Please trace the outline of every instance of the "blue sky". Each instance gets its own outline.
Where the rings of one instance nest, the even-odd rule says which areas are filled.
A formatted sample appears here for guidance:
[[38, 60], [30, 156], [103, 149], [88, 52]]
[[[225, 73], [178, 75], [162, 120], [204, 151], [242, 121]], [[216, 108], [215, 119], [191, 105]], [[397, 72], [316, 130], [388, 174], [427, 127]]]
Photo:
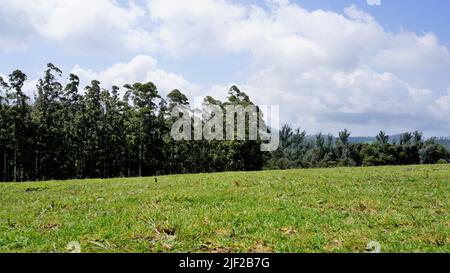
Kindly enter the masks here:
[[450, 22], [450, 1], [434, 0], [427, 1], [381, 0], [379, 5], [369, 5], [367, 0], [304, 0], [288, 1], [226, 0], [165, 1], [157, 0], [117, 1], [109, 0], [79, 1], [79, 5], [63, 0], [24, 0], [20, 1], [0, 0], [0, 74], [6, 75], [18, 67], [28, 73], [30, 93], [46, 62], [52, 62], [67, 72], [75, 72], [85, 79], [85, 83], [97, 77], [106, 87], [131, 81], [155, 81], [163, 94], [174, 88], [180, 88], [192, 98], [209, 94], [223, 99], [230, 84], [237, 84], [259, 104], [279, 104], [282, 110], [281, 119], [314, 132], [336, 133], [339, 129], [348, 128], [358, 135], [371, 135], [382, 129], [395, 133], [416, 129], [423, 130], [428, 135], [450, 135], [450, 52], [450, 33], [448, 29]]
[[349, 6], [355, 4], [363, 10], [368, 12], [389, 31], [397, 31], [404, 29], [414, 31], [418, 33], [427, 32], [432, 32], [436, 34], [445, 45], [450, 46], [450, 33], [447, 26], [450, 26], [450, 16], [448, 16], [450, 9], [450, 1], [434, 0], [383, 0], [381, 6], [368, 6], [365, 0], [344, 0], [331, 1], [325, 0], [298, 0], [296, 2], [311, 10], [318, 9], [327, 9], [336, 11], [340, 11]]

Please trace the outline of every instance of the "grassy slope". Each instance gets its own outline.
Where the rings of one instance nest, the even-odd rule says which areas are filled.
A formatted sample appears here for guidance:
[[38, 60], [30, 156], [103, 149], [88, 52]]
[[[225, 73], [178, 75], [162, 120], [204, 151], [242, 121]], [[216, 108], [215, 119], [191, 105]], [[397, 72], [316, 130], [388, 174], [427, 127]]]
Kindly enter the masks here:
[[245, 252], [249, 251], [262, 252], [364, 252], [369, 241], [375, 240], [381, 243], [383, 252], [450, 252], [449, 198], [450, 186], [450, 165], [422, 166], [325, 169], [189, 175], [159, 177], [156, 182], [154, 178], [145, 178], [29, 183], [0, 184], [0, 252], [64, 252], [68, 241], [80, 241], [83, 252]]

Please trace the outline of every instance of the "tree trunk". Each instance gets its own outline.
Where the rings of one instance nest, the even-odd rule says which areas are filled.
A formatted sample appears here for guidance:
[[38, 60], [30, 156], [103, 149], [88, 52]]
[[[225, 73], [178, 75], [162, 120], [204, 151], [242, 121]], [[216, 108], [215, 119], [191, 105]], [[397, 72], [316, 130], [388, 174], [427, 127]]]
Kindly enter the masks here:
[[139, 135], [140, 133], [139, 142], [139, 177], [143, 176], [142, 175], [142, 162], [141, 164], [142, 156], [142, 121], [140, 125], [140, 130]]
[[17, 176], [17, 152], [15, 148], [14, 150], [13, 165], [13, 181], [16, 182]]
[[127, 151], [127, 177], [130, 177], [130, 154], [128, 150]]
[[4, 182], [7, 182], [7, 155], [5, 149], [3, 150], [4, 166]]
[[39, 152], [37, 149], [35, 152], [35, 178], [36, 181], [39, 181], [38, 164], [38, 160]]

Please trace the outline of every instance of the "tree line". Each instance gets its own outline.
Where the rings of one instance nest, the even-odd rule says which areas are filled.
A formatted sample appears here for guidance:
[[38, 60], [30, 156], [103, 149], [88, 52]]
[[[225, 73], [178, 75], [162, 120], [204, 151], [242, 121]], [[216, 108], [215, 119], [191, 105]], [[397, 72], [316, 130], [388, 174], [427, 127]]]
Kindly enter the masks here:
[[417, 131], [402, 133], [398, 140], [390, 138], [386, 133], [382, 131], [376, 136], [376, 140], [370, 143], [351, 143], [350, 133], [347, 129], [340, 131], [337, 138], [332, 135], [325, 135], [321, 133], [311, 137], [299, 129], [294, 129], [288, 125], [284, 125], [280, 131], [280, 145], [277, 151], [273, 152], [270, 158], [265, 164], [265, 168], [272, 169], [304, 168], [319, 167], [358, 166], [406, 165], [446, 163], [450, 162], [450, 153], [445, 147], [437, 143], [437, 139], [433, 138], [425, 140], [422, 132]]
[[[175, 105], [189, 107], [189, 102], [186, 96], [178, 90], [173, 90], [164, 99], [159, 93], [156, 86], [152, 82], [129, 84], [125, 85], [121, 91], [116, 85], [109, 90], [101, 87], [100, 81], [94, 80], [80, 92], [80, 79], [74, 74], [69, 75], [67, 84], [60, 83], [63, 71], [49, 63], [43, 77], [37, 82], [35, 97], [33, 101], [23, 93], [23, 86], [28, 77], [18, 69], [10, 74], [7, 80], [0, 78], [0, 181], [29, 181], [59, 179], [127, 177], [186, 173], [259, 170], [263, 168], [264, 155], [260, 150], [259, 141], [174, 141], [170, 136], [171, 127], [175, 120], [170, 114]], [[222, 106], [231, 104], [247, 106], [253, 104], [245, 93], [234, 86], [230, 89], [227, 101], [222, 102], [211, 97], [204, 98], [206, 102]]]
[[[308, 139], [306, 133], [284, 126], [280, 132], [281, 144], [275, 152], [262, 152], [260, 148], [261, 140], [218, 140], [174, 141], [169, 134], [176, 119], [169, 114], [175, 106], [191, 107], [187, 98], [180, 90], [174, 90], [165, 97], [160, 95], [156, 86], [152, 82], [128, 84], [120, 88], [114, 85], [110, 90], [102, 87], [99, 81], [93, 80], [82, 92], [78, 75], [70, 74], [65, 84], [61, 83], [63, 76], [62, 70], [52, 64], [48, 64], [43, 77], [38, 80], [33, 100], [27, 96], [23, 89], [27, 76], [20, 70], [13, 71], [6, 79], [0, 78], [0, 181], [35, 181], [40, 180], [148, 176], [170, 174], [233, 171], [250, 171], [281, 168], [382, 165], [389, 164], [424, 164], [442, 162], [450, 159], [448, 150], [430, 140], [424, 141], [421, 133], [406, 134], [400, 143], [389, 143], [387, 135], [381, 133], [376, 144], [349, 144], [349, 131], [341, 132], [337, 141], [331, 136], [317, 135], [314, 140]], [[229, 91], [226, 101], [221, 101], [209, 96], [203, 102], [223, 107], [230, 105], [250, 106], [254, 104], [244, 92], [233, 86]]]

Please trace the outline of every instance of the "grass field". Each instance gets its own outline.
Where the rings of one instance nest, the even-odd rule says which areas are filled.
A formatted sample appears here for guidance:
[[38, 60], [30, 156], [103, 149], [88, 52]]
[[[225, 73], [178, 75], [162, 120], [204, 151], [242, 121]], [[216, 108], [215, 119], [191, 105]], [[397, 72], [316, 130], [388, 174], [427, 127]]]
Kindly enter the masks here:
[[323, 169], [187, 175], [179, 175], [154, 178], [143, 178], [27, 183], [0, 183], [0, 252], [66, 252], [68, 242], [76, 241], [81, 244], [82, 252], [366, 252], [366, 246], [371, 240], [381, 243], [381, 252], [450, 252], [450, 212], [449, 208], [450, 178], [450, 165]]

